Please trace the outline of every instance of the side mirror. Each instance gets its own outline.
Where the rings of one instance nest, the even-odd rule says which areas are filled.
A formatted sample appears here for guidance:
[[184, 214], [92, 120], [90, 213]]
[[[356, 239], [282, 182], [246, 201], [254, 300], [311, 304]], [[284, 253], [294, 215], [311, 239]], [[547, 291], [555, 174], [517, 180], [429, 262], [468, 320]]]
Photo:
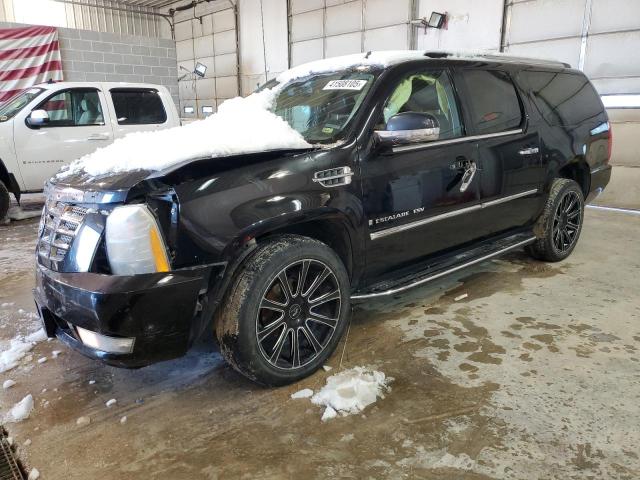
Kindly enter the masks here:
[[386, 130], [379, 130], [375, 131], [375, 135], [382, 145], [395, 145], [413, 143], [420, 143], [434, 141], [439, 139], [440, 129], [439, 123], [435, 117], [429, 114], [413, 112], [403, 112], [395, 115], [388, 120]]
[[27, 118], [26, 121], [29, 126], [35, 127], [39, 127], [48, 123], [49, 121], [49, 116], [46, 110], [33, 110]]

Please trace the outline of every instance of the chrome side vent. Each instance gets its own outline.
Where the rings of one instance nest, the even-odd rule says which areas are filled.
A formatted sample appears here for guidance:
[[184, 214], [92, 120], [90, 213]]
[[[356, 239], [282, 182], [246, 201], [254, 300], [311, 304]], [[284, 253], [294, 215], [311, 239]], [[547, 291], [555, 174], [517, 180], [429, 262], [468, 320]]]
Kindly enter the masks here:
[[45, 204], [40, 225], [39, 239], [37, 249], [39, 262], [43, 265], [54, 270], [58, 270], [61, 262], [63, 262], [81, 225], [89, 209], [83, 207], [72, 205], [57, 201], [54, 199], [49, 199]]
[[354, 174], [350, 167], [346, 166], [320, 171], [315, 173], [312, 181], [319, 183], [325, 187], [334, 187], [343, 185], [347, 185], [351, 183], [351, 178]]

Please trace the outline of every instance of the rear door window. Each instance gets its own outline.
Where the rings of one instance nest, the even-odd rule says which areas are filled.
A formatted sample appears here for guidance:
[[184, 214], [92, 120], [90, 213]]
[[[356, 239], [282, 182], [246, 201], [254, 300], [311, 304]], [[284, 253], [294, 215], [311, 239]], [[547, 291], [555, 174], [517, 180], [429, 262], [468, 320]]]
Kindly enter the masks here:
[[484, 70], [461, 70], [460, 77], [465, 93], [465, 103], [467, 107], [467, 115], [470, 125], [476, 134], [487, 134], [516, 129], [522, 124], [522, 111], [519, 99], [512, 81], [506, 73], [498, 71]]
[[161, 124], [166, 122], [167, 116], [162, 100], [159, 95], [157, 90], [153, 89], [113, 89], [110, 91], [115, 109], [117, 120], [119, 125]]
[[598, 117], [603, 110], [599, 96], [586, 77], [580, 74], [536, 71], [521, 71], [520, 76], [527, 84], [531, 90], [535, 105], [540, 113], [549, 124], [559, 126], [574, 126]]

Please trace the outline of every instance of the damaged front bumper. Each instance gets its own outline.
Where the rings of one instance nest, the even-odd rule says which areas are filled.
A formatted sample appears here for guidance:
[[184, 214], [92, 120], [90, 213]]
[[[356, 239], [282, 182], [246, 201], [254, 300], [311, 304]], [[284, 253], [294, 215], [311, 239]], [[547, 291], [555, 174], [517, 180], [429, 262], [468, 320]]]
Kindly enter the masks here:
[[59, 338], [62, 342], [88, 356], [118, 367], [135, 368], [184, 355], [206, 326], [207, 316], [202, 314], [204, 298], [209, 287], [209, 279], [221, 271], [221, 266], [207, 266], [168, 272], [126, 276], [105, 275], [92, 273], [59, 273], [38, 265], [36, 271], [36, 285], [34, 296], [38, 310], [48, 336]]

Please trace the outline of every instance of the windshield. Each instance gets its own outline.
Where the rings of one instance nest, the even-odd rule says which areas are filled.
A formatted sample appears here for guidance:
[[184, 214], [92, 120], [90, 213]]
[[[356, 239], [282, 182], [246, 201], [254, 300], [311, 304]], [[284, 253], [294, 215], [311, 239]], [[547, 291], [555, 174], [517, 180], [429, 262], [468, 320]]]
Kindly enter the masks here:
[[[365, 98], [373, 83], [374, 77], [371, 73], [350, 72], [335, 72], [322, 75], [316, 75], [293, 81], [285, 86], [277, 95], [274, 106], [274, 113], [284, 119], [310, 143], [332, 143], [343, 137], [346, 130]], [[267, 84], [262, 88], [269, 88], [274, 85]]]
[[39, 88], [29, 88], [21, 92], [10, 98], [5, 102], [0, 104], [0, 123], [8, 120], [15, 116], [24, 106], [31, 102], [31, 100], [40, 94], [45, 89]]

